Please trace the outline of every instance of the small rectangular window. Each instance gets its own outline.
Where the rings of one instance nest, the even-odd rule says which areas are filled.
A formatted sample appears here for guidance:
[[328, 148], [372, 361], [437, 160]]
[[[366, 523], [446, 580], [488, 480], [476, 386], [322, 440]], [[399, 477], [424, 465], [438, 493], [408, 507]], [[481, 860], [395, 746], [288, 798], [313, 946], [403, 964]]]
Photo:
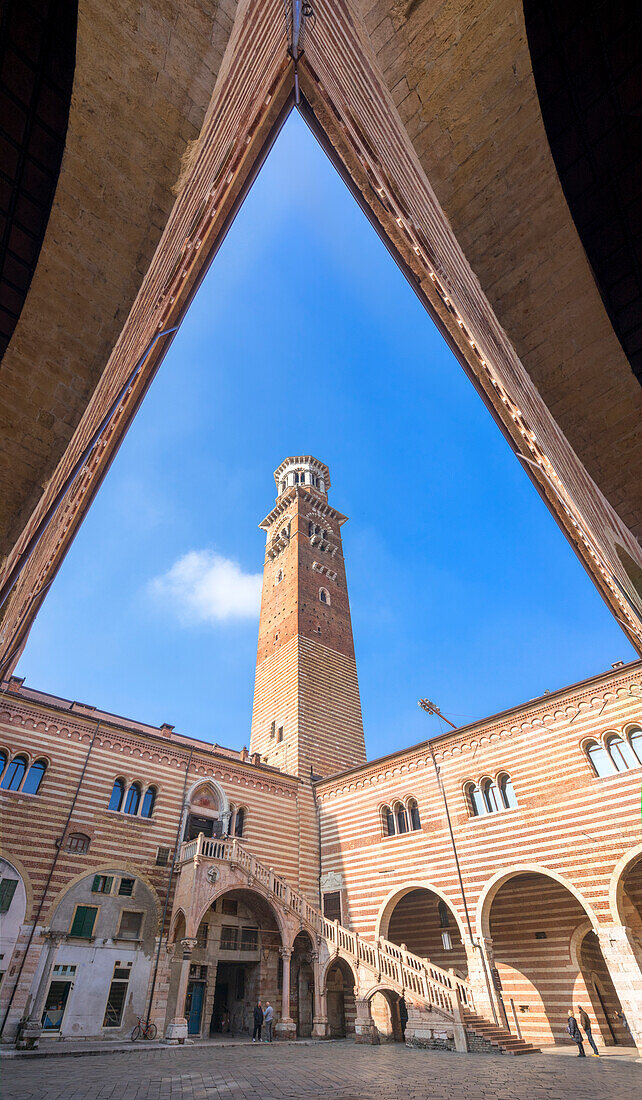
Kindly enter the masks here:
[[122, 878], [119, 885], [118, 894], [122, 896], [132, 896], [134, 889], [135, 879], [131, 878]]
[[284, 732], [284, 728], [282, 725], [278, 730], [278, 735], [277, 739], [278, 743], [283, 741]]
[[329, 920], [338, 920], [340, 923], [342, 918], [341, 909], [341, 897], [339, 891], [323, 892], [323, 914]]
[[238, 909], [238, 904], [237, 900], [223, 897], [222, 900], [222, 913], [226, 915], [237, 915]]
[[220, 947], [221, 950], [236, 950], [238, 939], [238, 928], [231, 926], [222, 926], [221, 932]]
[[258, 928], [250, 927], [245, 927], [241, 929], [241, 950], [256, 950], [258, 947]]
[[18, 880], [10, 879], [4, 879], [0, 880], [0, 913], [3, 914], [8, 912], [16, 889], [18, 884]]
[[99, 907], [78, 905], [75, 912], [70, 929], [69, 934], [72, 937], [88, 939], [93, 935], [93, 931]]
[[113, 881], [113, 876], [98, 875], [94, 876], [91, 891], [106, 894], [110, 894], [111, 892]]
[[123, 911], [118, 932], [118, 938], [129, 939], [140, 939], [143, 916], [142, 912]]
[[443, 930], [441, 934], [442, 943], [444, 950], [448, 951], [452, 950], [452, 942], [451, 935], [449, 931]]
[[170, 849], [166, 847], [158, 847], [157, 851], [156, 860], [156, 866], [166, 866], [169, 861]]
[[199, 928], [197, 934], [197, 947], [201, 948], [205, 948], [207, 946], [208, 938], [208, 931], [209, 927], [207, 923], [202, 923]]

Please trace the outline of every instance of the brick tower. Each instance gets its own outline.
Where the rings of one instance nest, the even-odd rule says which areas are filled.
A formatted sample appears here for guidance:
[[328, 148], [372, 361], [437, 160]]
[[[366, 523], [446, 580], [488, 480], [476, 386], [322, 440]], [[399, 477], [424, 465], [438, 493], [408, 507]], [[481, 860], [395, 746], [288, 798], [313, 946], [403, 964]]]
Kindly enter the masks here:
[[274, 508], [260, 525], [267, 535], [260, 621], [250, 751], [259, 752], [265, 762], [302, 777], [326, 776], [365, 762], [365, 745], [340, 528], [347, 519], [327, 502], [330, 481], [328, 467], [309, 455], [286, 458], [274, 473], [278, 493]]

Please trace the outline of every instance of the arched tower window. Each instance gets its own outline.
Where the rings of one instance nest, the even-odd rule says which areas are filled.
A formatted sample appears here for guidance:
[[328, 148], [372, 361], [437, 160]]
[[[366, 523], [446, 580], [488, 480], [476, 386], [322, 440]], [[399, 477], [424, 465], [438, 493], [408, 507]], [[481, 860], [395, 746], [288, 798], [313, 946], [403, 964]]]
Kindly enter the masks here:
[[155, 787], [150, 786], [145, 793], [142, 804], [140, 817], [151, 818], [153, 814], [157, 792]]
[[597, 777], [605, 777], [614, 774], [615, 767], [611, 758], [604, 747], [595, 740], [586, 742], [585, 751]]
[[324, 588], [319, 588], [319, 601], [325, 604], [330, 605], [330, 596], [328, 591]]
[[141, 796], [141, 788], [139, 783], [132, 783], [127, 793], [124, 808], [124, 813], [132, 815], [136, 815], [138, 812]]
[[39, 759], [32, 764], [23, 783], [22, 789], [22, 793], [37, 794], [39, 789], [47, 767], [47, 761], [43, 759]]
[[614, 764], [616, 771], [620, 772], [638, 767], [638, 760], [630, 744], [618, 735], [612, 735], [607, 738], [606, 745], [609, 755]]
[[390, 836], [395, 834], [395, 816], [390, 806], [386, 805], [381, 808], [381, 817], [382, 831], [384, 836]]
[[419, 810], [416, 798], [410, 798], [407, 804], [407, 808], [411, 829], [414, 831], [421, 829], [421, 823]]
[[11, 791], [18, 790], [27, 770], [28, 760], [26, 756], [20, 754], [13, 759], [6, 770], [0, 788]]
[[473, 782], [469, 782], [465, 787], [465, 791], [469, 804], [470, 811], [473, 816], [479, 816], [484, 815], [487, 811], [485, 802], [479, 785]]
[[406, 833], [408, 830], [408, 823], [406, 809], [402, 803], [398, 803], [395, 805], [396, 831], [400, 834]]
[[631, 746], [638, 760], [642, 765], [642, 728], [635, 726], [628, 730], [628, 736]]
[[491, 813], [500, 810], [502, 806], [500, 799], [500, 795], [496, 783], [490, 779], [486, 779], [482, 785], [482, 793], [487, 812]]
[[122, 805], [125, 789], [125, 780], [119, 777], [114, 782], [114, 783], [108, 806], [109, 809], [119, 811]]

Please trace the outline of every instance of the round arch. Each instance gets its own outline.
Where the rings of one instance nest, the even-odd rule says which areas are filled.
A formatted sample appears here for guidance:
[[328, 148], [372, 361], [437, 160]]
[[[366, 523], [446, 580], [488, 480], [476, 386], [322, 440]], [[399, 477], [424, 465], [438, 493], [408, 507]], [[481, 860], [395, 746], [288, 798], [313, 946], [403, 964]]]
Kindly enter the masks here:
[[556, 882], [570, 892], [582, 907], [590, 920], [593, 929], [597, 929], [599, 923], [595, 912], [577, 888], [560, 874], [544, 866], [534, 863], [523, 863], [502, 869], [494, 874], [484, 887], [479, 898], [476, 911], [476, 931], [478, 936], [490, 940], [490, 913], [493, 901], [500, 888], [513, 877], [524, 874], [539, 874]]
[[359, 999], [364, 1002], [370, 1002], [374, 996], [378, 993], [382, 994], [387, 999], [391, 999], [393, 1003], [397, 1003], [401, 998], [400, 994], [383, 983], [379, 982], [371, 986], [360, 995]]
[[33, 888], [29, 874], [23, 862], [12, 854], [8, 853], [6, 849], [0, 846], [0, 857], [13, 867], [21, 878], [25, 893], [26, 898], [25, 919], [26, 921], [33, 912], [34, 902]]
[[609, 907], [613, 923], [624, 926], [626, 922], [623, 905], [624, 881], [627, 872], [642, 856], [642, 843], [639, 843], [623, 855], [616, 864], [609, 883]]
[[347, 971], [352, 978], [354, 991], [356, 997], [359, 984], [358, 972], [350, 961], [337, 953], [329, 957], [327, 961], [321, 966], [319, 979], [320, 989], [324, 995], [327, 991], [327, 980], [329, 971], [337, 964], [346, 976]]
[[375, 938], [387, 938], [390, 919], [396, 906], [406, 895], [415, 890], [425, 890], [433, 893], [448, 906], [454, 917], [460, 934], [464, 943], [466, 933], [459, 914], [450, 897], [432, 883], [420, 880], [413, 880], [400, 887], [393, 888], [384, 899], [378, 912], [375, 924]]
[[50, 924], [60, 903], [70, 890], [84, 879], [93, 875], [106, 874], [123, 871], [128, 873], [133, 878], [138, 878], [149, 891], [155, 905], [157, 929], [159, 932], [162, 910], [161, 903], [155, 887], [149, 878], [139, 867], [125, 860], [121, 862], [116, 860], [109, 863], [87, 865], [67, 882], [57, 893], [47, 907], [46, 918], [42, 923]]
[[240, 883], [236, 885], [227, 885], [219, 889], [214, 889], [210, 896], [199, 912], [197, 920], [191, 919], [189, 935], [195, 935], [210, 907], [219, 898], [231, 893], [255, 895], [268, 907], [276, 923], [281, 939], [283, 948], [291, 948], [298, 933], [303, 931], [308, 933], [314, 946], [315, 940], [315, 932], [302, 918], [298, 920], [295, 928], [291, 932], [283, 914], [270, 897], [267, 891], [262, 890], [259, 884], [255, 883], [250, 887]]

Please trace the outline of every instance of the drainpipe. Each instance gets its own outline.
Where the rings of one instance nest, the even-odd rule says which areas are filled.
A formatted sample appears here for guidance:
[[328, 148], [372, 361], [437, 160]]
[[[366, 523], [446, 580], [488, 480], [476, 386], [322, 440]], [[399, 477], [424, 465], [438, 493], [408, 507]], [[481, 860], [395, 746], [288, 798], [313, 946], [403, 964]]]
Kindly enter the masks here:
[[146, 1016], [146, 1025], [149, 1025], [160, 959], [161, 950], [164, 934], [165, 924], [171, 889], [180, 841], [180, 835], [184, 812], [186, 808], [186, 794], [189, 768], [194, 750], [191, 746], [186, 767], [180, 812], [178, 820], [174, 849], [165, 898], [160, 928], [160, 932]]
[[20, 980], [39, 920], [54, 872], [69, 828], [89, 759], [101, 723], [99, 720], [96, 726], [88, 749], [62, 834], [61, 841], [55, 852], [48, 876], [40, 901], [37, 912], [32, 925], [16, 979], [7, 1005], [0, 1029], [0, 1036], [2, 1035]]

